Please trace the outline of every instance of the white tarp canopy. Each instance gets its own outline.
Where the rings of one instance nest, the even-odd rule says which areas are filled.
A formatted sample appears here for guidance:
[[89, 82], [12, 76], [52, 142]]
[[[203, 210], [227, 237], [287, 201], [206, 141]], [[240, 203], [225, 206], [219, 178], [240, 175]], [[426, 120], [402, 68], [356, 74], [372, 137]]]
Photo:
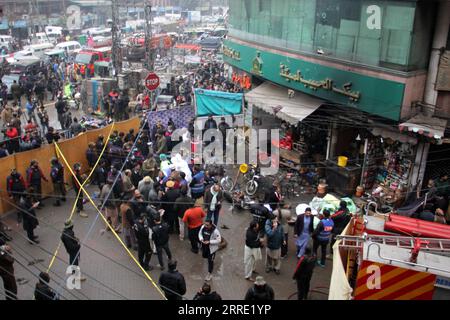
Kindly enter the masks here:
[[447, 120], [432, 117], [428, 117], [422, 114], [418, 114], [410, 119], [406, 122], [400, 124], [399, 127], [401, 131], [406, 130], [411, 132], [418, 133], [423, 135], [427, 135], [428, 137], [438, 139], [443, 139], [447, 123]]
[[398, 142], [413, 144], [417, 144], [418, 140], [417, 138], [413, 137], [391, 130], [376, 127], [372, 129], [371, 130], [370, 128], [371, 132], [374, 136], [380, 136], [386, 139], [389, 138], [395, 141], [400, 141]]
[[245, 94], [245, 98], [249, 105], [252, 105], [278, 117], [279, 118], [288, 122], [293, 125], [295, 125], [317, 110], [325, 101], [296, 91], [294, 97], [289, 98], [287, 89], [273, 84], [269, 82], [266, 82], [256, 88]]

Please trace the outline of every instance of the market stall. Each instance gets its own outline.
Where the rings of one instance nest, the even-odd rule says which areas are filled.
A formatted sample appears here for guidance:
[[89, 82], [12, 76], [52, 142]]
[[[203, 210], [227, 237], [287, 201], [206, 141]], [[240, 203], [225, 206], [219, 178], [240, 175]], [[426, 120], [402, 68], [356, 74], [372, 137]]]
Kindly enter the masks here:
[[[230, 126], [235, 126], [242, 127], [244, 124], [243, 101], [243, 93], [232, 93], [220, 91], [200, 89], [195, 89], [194, 93], [195, 109], [195, 114], [197, 118], [197, 126], [203, 129], [203, 125], [209, 115], [212, 115], [216, 122], [219, 123], [221, 117], [225, 117], [226, 121]], [[234, 124], [232, 119], [233, 117], [235, 119]]]
[[413, 168], [417, 142], [416, 138], [385, 130], [375, 129], [372, 132], [372, 136], [367, 139], [367, 151], [366, 155], [365, 168], [362, 174], [362, 187], [369, 193], [380, 200], [380, 203], [394, 206], [400, 205], [410, 184], [410, 180], [411, 172]]
[[252, 128], [256, 129], [260, 128], [279, 129], [279, 133], [280, 139], [279, 143], [280, 165], [285, 167], [299, 170], [303, 167], [308, 166], [319, 159], [325, 157], [326, 147], [326, 134], [327, 130], [316, 124], [312, 125], [308, 123], [307, 117], [311, 115], [322, 105], [324, 101], [307, 95], [296, 92], [289, 92], [280, 87], [269, 82], [265, 82], [244, 95], [247, 102], [247, 109], [252, 115]]

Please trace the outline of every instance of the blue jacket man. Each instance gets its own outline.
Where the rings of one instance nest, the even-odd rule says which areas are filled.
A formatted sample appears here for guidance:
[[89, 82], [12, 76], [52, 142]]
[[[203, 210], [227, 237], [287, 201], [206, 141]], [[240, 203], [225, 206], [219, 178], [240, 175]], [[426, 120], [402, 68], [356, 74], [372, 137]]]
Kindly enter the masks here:
[[324, 218], [320, 221], [313, 233], [313, 251], [317, 256], [317, 249], [321, 246], [321, 261], [317, 263], [319, 266], [324, 267], [326, 258], [326, 250], [327, 246], [330, 241], [332, 233], [334, 227], [334, 223], [330, 216], [330, 212], [326, 208], [323, 212]]
[[281, 260], [281, 247], [283, 243], [285, 243], [283, 226], [279, 224], [278, 217], [271, 220], [267, 219], [265, 226], [265, 230], [267, 237], [267, 242], [266, 257], [267, 255], [266, 264], [266, 273], [273, 271], [277, 274], [280, 274]]
[[204, 171], [197, 167], [194, 167], [194, 175], [190, 185], [191, 189], [191, 195], [193, 199], [197, 199], [203, 197], [205, 190], [205, 175]]

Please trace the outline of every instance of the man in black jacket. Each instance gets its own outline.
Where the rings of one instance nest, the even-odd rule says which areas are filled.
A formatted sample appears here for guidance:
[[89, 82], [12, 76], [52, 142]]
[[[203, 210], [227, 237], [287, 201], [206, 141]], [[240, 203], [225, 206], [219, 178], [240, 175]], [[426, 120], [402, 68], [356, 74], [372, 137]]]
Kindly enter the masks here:
[[272, 211], [277, 210], [282, 199], [281, 193], [279, 187], [279, 185], [276, 181], [272, 186], [265, 194], [264, 202], [270, 205]]
[[146, 203], [145, 203], [142, 195], [139, 190], [136, 189], [133, 196], [130, 201], [130, 206], [133, 211], [133, 219], [135, 220], [139, 219], [140, 215], [144, 213], [146, 213]]
[[275, 298], [274, 291], [271, 286], [268, 285], [262, 276], [257, 276], [254, 284], [255, 285], [250, 288], [249, 288], [247, 292], [244, 300], [255, 301], [261, 301], [274, 300]]
[[133, 230], [136, 236], [138, 247], [138, 259], [140, 264], [144, 270], [148, 271], [153, 269], [153, 267], [149, 265], [152, 254], [152, 250], [150, 245], [149, 236], [149, 229], [148, 225], [146, 221], [146, 214], [142, 213], [138, 220], [134, 223]]
[[164, 292], [165, 296], [166, 296], [167, 300], [182, 300], [182, 295], [186, 294], [186, 283], [184, 277], [180, 272], [176, 270], [177, 266], [177, 261], [168, 261], [168, 272], [162, 272], [158, 282]]
[[45, 272], [41, 272], [39, 275], [39, 281], [36, 285], [34, 294], [35, 300], [41, 301], [54, 300], [59, 300], [59, 298], [57, 294], [49, 285], [50, 279], [49, 274]]
[[56, 157], [51, 158], [51, 168], [50, 175], [53, 185], [53, 187], [55, 195], [55, 200], [54, 206], [61, 206], [60, 199], [65, 202], [66, 200], [66, 192], [64, 180], [64, 168], [61, 163], [60, 163]]
[[65, 122], [65, 113], [67, 109], [67, 107], [66, 103], [61, 96], [59, 98], [58, 96], [58, 101], [56, 102], [55, 107], [57, 111], [58, 120], [60, 123], [62, 131], [66, 129]]
[[62, 242], [66, 250], [69, 255], [69, 265], [73, 265], [78, 266], [79, 264], [80, 256], [79, 254], [77, 255], [81, 247], [81, 246], [77, 237], [76, 239], [73, 229], [73, 224], [71, 220], [67, 220], [65, 223], [65, 227], [62, 234], [61, 239]]
[[223, 150], [224, 155], [226, 150], [226, 145], [227, 141], [226, 140], [227, 134], [227, 130], [231, 129], [230, 128], [230, 127], [226, 121], [225, 122], [225, 117], [221, 117], [221, 121], [218, 126], [218, 128], [222, 136]]
[[255, 269], [256, 260], [261, 260], [262, 256], [261, 249], [263, 241], [260, 237], [259, 230], [259, 224], [255, 221], [251, 221], [251, 222], [246, 232], [245, 246], [244, 255], [245, 275], [245, 279], [253, 282], [255, 280], [251, 276]]
[[202, 287], [199, 291], [194, 297], [193, 300], [204, 301], [217, 301], [222, 300], [221, 296], [216, 292], [215, 291], [211, 292], [211, 287], [208, 283], [204, 283]]
[[152, 239], [156, 247], [157, 254], [160, 267], [161, 270], [164, 270], [164, 264], [162, 254], [163, 248], [167, 255], [169, 261], [173, 258], [169, 247], [169, 228], [166, 223], [161, 223], [161, 218], [158, 214], [154, 219], [155, 225], [152, 229], [153, 233], [152, 234]]
[[265, 205], [261, 203], [251, 204], [250, 212], [253, 216], [253, 220], [258, 223], [259, 227], [259, 232], [261, 236], [264, 236], [265, 232], [264, 227], [267, 220], [268, 219], [272, 219], [273, 215]]
[[330, 247], [330, 253], [332, 254], [333, 250], [333, 246], [336, 240], [336, 236], [341, 234], [347, 225], [350, 221], [352, 216], [349, 211], [347, 207], [347, 203], [345, 201], [341, 201], [339, 207], [339, 209], [332, 215], [331, 216], [331, 220], [333, 221], [334, 225], [332, 232]]
[[34, 190], [31, 186], [27, 191], [27, 194], [24, 195], [20, 201], [20, 207], [23, 212], [23, 229], [27, 232], [27, 236], [30, 244], [38, 244], [39, 242], [37, 239], [38, 237], [34, 235], [34, 230], [39, 224], [38, 219], [37, 221], [35, 210], [38, 206], [39, 202], [34, 201], [33, 197], [31, 196], [34, 192]]
[[298, 296], [298, 300], [307, 300], [308, 292], [309, 294], [310, 282], [312, 277], [313, 271], [317, 261], [316, 257], [313, 255], [310, 247], [305, 248], [305, 254], [299, 258], [293, 277], [293, 279], [297, 281]]
[[180, 191], [180, 195], [176, 200], [174, 206], [174, 211], [178, 217], [179, 227], [180, 231], [179, 236], [181, 241], [183, 241], [185, 236], [185, 225], [183, 221], [184, 213], [189, 209], [193, 207], [194, 203], [192, 199], [192, 198], [187, 195], [187, 187], [183, 186]]
[[176, 213], [174, 209], [174, 205], [176, 200], [180, 195], [180, 190], [174, 188], [176, 182], [169, 180], [166, 184], [166, 190], [161, 198], [161, 207], [165, 212], [164, 216], [164, 220], [167, 224], [169, 228], [169, 233], [172, 233], [178, 229], [177, 217]]

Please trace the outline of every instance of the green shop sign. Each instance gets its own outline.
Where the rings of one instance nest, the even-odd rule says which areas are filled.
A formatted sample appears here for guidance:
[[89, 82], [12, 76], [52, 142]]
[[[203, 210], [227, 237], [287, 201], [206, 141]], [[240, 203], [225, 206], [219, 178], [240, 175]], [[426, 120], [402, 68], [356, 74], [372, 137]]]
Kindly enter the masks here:
[[249, 73], [256, 75], [283, 86], [322, 98], [329, 101], [356, 108], [362, 111], [393, 120], [399, 120], [405, 85], [401, 83], [363, 75], [356, 73], [337, 69], [288, 57], [236, 43], [226, 39], [224, 44], [230, 52], [239, 52], [240, 61], [228, 55], [224, 55], [225, 62]]

